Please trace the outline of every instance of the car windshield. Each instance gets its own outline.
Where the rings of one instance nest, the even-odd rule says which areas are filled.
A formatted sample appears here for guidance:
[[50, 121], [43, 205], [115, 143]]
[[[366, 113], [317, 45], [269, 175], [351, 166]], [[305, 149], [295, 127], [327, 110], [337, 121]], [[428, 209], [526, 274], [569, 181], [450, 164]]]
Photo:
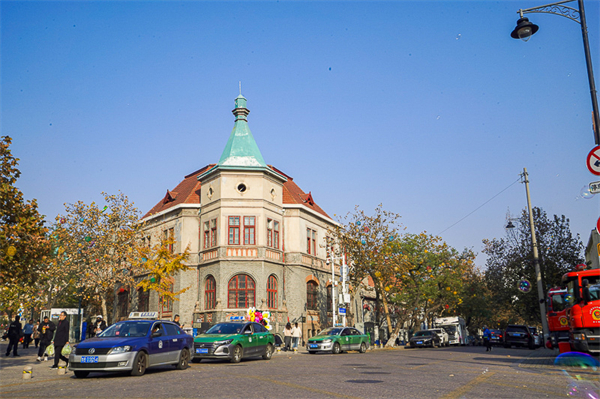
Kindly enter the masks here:
[[448, 334], [452, 335], [456, 333], [456, 327], [452, 325], [448, 326], [444, 326], [443, 328], [446, 330]]
[[126, 337], [142, 337], [146, 336], [150, 327], [153, 322], [143, 322], [125, 321], [127, 322], [116, 323], [109, 327], [100, 334], [99, 333], [98, 337], [103, 338]]
[[417, 332], [414, 336], [416, 337], [425, 336], [431, 336], [432, 334], [432, 332], [430, 331], [421, 331]]
[[344, 328], [330, 328], [326, 329], [317, 334], [317, 336], [326, 336], [339, 335], [343, 329]]
[[442, 334], [442, 330], [440, 329], [433, 329], [435, 330], [430, 330], [436, 333], [441, 335]]
[[219, 323], [210, 328], [205, 334], [240, 334], [243, 327], [246, 323]]

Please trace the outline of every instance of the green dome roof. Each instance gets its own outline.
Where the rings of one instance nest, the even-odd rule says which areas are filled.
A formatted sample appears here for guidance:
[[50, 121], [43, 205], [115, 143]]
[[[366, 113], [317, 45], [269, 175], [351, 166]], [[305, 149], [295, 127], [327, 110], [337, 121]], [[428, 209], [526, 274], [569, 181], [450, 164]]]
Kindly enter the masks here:
[[247, 99], [240, 94], [235, 100], [235, 108], [232, 112], [236, 117], [234, 127], [217, 166], [252, 167], [250, 168], [263, 167], [267, 166], [257, 145], [248, 125], [247, 116], [250, 112], [246, 107]]

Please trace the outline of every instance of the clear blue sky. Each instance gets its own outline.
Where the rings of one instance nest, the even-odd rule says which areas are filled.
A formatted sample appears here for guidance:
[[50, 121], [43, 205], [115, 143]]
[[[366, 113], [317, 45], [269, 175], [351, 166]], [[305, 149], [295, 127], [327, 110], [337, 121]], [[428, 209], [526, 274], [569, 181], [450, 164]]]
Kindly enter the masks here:
[[[388, 210], [399, 213], [408, 232], [440, 233], [449, 245], [481, 251], [481, 239], [503, 237], [507, 209], [517, 216], [526, 206], [525, 185], [517, 183], [452, 228], [446, 229], [516, 181], [524, 166], [529, 169], [532, 203], [551, 214], [565, 214], [586, 244], [600, 212], [600, 197], [580, 199], [580, 189], [599, 178], [588, 172], [584, 160], [594, 145], [591, 127], [591, 105], [580, 26], [561, 16], [530, 13], [529, 18], [541, 28], [527, 44], [509, 37], [518, 17], [517, 10], [546, 4], [532, 1], [246, 2], [31, 2], [1, 1], [1, 134], [13, 137], [12, 153], [19, 158], [22, 175], [17, 185], [28, 199], [37, 197], [41, 211], [50, 220], [64, 209], [63, 203], [101, 201], [101, 192], [125, 192], [144, 214], [189, 173], [218, 160], [233, 126], [233, 102], [238, 93], [238, 81], [248, 102], [250, 127], [266, 161], [287, 173], [331, 215], [343, 215], [358, 205], [369, 213], [380, 203]], [[592, 57], [596, 75], [600, 78], [600, 1], [585, 1]], [[478, 256], [478, 264], [482, 267], [486, 256]]]

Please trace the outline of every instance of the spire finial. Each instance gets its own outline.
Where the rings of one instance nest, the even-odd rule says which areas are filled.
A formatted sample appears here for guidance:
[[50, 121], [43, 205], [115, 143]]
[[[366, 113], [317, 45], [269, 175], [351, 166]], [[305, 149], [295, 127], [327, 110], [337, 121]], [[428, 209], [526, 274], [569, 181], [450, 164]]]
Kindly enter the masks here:
[[241, 85], [241, 81], [239, 81], [239, 94], [242, 95]]

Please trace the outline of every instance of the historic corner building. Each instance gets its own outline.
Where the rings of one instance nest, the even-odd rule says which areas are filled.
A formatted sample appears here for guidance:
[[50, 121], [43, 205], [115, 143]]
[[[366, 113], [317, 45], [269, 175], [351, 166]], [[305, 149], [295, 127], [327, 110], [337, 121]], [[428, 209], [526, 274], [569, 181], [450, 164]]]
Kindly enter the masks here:
[[[336, 224], [314, 201], [310, 192], [306, 194], [288, 175], [265, 162], [248, 125], [246, 100], [241, 94], [235, 100], [235, 124], [224, 150], [217, 164], [210, 164], [188, 175], [142, 218], [147, 225], [146, 235], [152, 245], [162, 237], [173, 237], [176, 241], [173, 251], [181, 252], [189, 245], [191, 253], [189, 261], [190, 269], [177, 275], [173, 282], [174, 292], [191, 287], [180, 295], [180, 301], [162, 303], [155, 292], [136, 292], [132, 304], [139, 311], [162, 310], [164, 319], [178, 313], [188, 327], [193, 323], [194, 327], [227, 320], [232, 316], [245, 315], [249, 307], [270, 311], [273, 331], [281, 332], [288, 321], [302, 324], [304, 339], [332, 324], [331, 307], [331, 266], [326, 265], [326, 240], [328, 229]], [[339, 279], [339, 268], [336, 264], [336, 279]]]

